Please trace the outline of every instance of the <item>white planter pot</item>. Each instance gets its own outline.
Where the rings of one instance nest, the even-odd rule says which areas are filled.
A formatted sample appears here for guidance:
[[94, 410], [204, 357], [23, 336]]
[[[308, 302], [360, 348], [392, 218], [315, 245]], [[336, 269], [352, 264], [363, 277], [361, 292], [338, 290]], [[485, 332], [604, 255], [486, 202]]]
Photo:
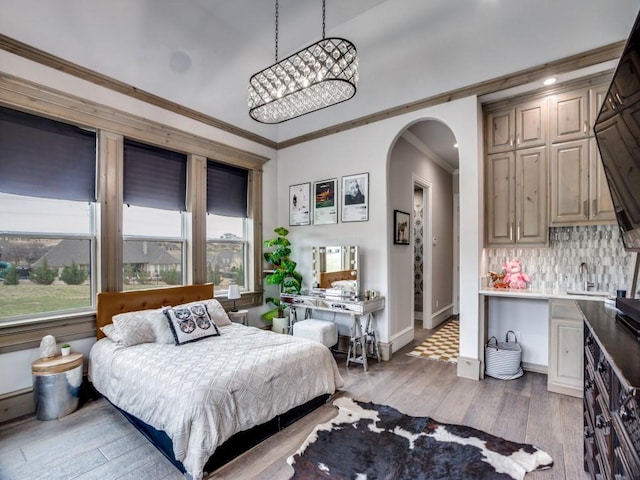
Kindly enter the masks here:
[[287, 329], [288, 327], [288, 321], [289, 321], [287, 317], [275, 317], [272, 321], [272, 330], [273, 332], [282, 333], [288, 333]]
[[61, 347], [61, 352], [62, 356], [68, 356], [70, 354], [71, 350], [71, 348], [69, 347]]

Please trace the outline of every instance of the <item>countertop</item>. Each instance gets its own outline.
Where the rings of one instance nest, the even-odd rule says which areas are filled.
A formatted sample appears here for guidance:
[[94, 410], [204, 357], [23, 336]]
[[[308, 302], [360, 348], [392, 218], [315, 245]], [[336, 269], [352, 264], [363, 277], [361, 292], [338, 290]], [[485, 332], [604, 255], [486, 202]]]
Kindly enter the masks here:
[[567, 294], [566, 291], [535, 289], [530, 288], [522, 289], [485, 288], [479, 290], [480, 295], [500, 297], [523, 298], [547, 300], [545, 299], [560, 299], [575, 300], [596, 301], [602, 303], [606, 297], [599, 296]]

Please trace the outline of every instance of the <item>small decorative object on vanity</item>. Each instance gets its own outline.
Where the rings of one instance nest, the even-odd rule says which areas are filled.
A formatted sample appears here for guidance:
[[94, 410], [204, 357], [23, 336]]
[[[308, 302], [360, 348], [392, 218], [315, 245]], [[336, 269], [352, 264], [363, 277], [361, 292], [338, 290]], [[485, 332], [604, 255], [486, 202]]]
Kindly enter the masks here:
[[47, 335], [42, 338], [40, 345], [40, 358], [49, 358], [54, 357], [57, 353], [57, 346], [55, 338], [53, 335]]
[[65, 343], [66, 344], [62, 344], [60, 348], [62, 356], [67, 356], [70, 354], [71, 350], [71, 348], [69, 344]]

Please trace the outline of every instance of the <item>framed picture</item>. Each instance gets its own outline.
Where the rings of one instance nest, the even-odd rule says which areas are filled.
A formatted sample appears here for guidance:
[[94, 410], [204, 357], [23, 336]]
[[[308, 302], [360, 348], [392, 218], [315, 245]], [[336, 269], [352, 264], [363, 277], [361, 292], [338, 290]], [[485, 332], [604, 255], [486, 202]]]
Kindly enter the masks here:
[[311, 212], [310, 195], [310, 182], [290, 186], [289, 190], [289, 226], [295, 226], [310, 225]]
[[410, 214], [408, 213], [397, 210], [394, 210], [394, 244], [405, 245], [410, 245]]
[[314, 225], [331, 224], [337, 223], [337, 179], [329, 179], [313, 183], [313, 221]]
[[363, 173], [361, 174], [351, 175], [342, 177], [342, 222], [348, 222], [367, 221], [368, 217], [369, 189], [368, 185], [369, 173]]

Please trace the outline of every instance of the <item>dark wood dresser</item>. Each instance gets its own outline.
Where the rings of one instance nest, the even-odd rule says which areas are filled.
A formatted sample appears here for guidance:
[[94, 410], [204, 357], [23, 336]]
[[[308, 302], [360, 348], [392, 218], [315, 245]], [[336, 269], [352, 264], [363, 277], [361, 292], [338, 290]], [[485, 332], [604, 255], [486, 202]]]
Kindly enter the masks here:
[[616, 310], [601, 302], [593, 301], [576, 301], [585, 316], [584, 387], [584, 467], [592, 479], [623, 480], [640, 479], [640, 342], [615, 320]]

